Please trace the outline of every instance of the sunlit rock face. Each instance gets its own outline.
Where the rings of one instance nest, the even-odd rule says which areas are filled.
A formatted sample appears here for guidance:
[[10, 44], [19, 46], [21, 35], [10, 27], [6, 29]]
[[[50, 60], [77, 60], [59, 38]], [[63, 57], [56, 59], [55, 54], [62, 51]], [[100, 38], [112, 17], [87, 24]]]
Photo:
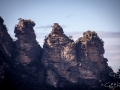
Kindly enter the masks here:
[[[65, 35], [63, 29], [58, 23], [54, 23], [52, 27], [52, 30], [48, 36], [45, 36], [43, 50], [39, 45], [36, 40], [36, 36], [33, 28], [35, 25], [34, 21], [29, 20], [19, 19], [19, 21], [15, 28], [14, 32], [17, 39], [16, 41], [13, 41], [9, 34], [8, 33], [6, 27], [3, 23], [4, 23], [4, 20], [0, 17], [0, 90], [2, 90], [1, 88], [5, 88], [3, 89], [6, 90], [6, 86], [12, 90], [56, 90], [60, 88], [64, 89], [65, 90], [70, 90], [64, 88], [69, 86], [71, 90], [76, 89], [83, 87], [82, 90], [87, 89], [85, 88], [90, 87], [92, 88], [88, 90], [93, 90], [94, 87], [97, 87], [94, 89], [99, 90], [99, 84], [100, 85], [107, 82], [111, 79], [112, 80], [109, 76], [109, 74], [114, 71], [108, 66], [107, 62], [107, 58], [104, 58], [104, 42], [99, 37], [96, 32], [92, 31], [87, 31], [83, 33], [83, 37], [81, 37], [77, 40], [74, 42], [70, 35], [69, 37]], [[103, 86], [102, 89], [100, 86], [101, 90], [103, 90]]]
[[[62, 27], [57, 23], [54, 23], [53, 27], [52, 25], [52, 30], [50, 34], [45, 38], [45, 42], [43, 48], [43, 50], [42, 61], [46, 67], [47, 73], [46, 81], [47, 83], [55, 86], [55, 87], [59, 86], [63, 86], [64, 85], [66, 81], [77, 82], [77, 76], [75, 76], [75, 74], [78, 75], [78, 70], [76, 64], [77, 66], [76, 50], [76, 46], [73, 40], [66, 36], [63, 31]], [[74, 72], [74, 76], [73, 74]]]
[[46, 72], [47, 76], [46, 79], [46, 83], [50, 84], [56, 87], [62, 87], [68, 83], [65, 82], [71, 83], [84, 84], [82, 83], [89, 85], [93, 85], [97, 84], [99, 80], [103, 80], [103, 81], [107, 80], [107, 77], [105, 76], [109, 75], [110, 72], [112, 72], [112, 69], [108, 66], [106, 57], [105, 59], [104, 56], [104, 42], [98, 36], [96, 32], [88, 31], [83, 33], [83, 37], [79, 38], [78, 40], [74, 42], [71, 38], [66, 36], [62, 28], [58, 23], [54, 23], [53, 27], [52, 25], [52, 30], [50, 34], [47, 36], [46, 36], [44, 41], [45, 41], [43, 48], [43, 50], [42, 61], [46, 68]]

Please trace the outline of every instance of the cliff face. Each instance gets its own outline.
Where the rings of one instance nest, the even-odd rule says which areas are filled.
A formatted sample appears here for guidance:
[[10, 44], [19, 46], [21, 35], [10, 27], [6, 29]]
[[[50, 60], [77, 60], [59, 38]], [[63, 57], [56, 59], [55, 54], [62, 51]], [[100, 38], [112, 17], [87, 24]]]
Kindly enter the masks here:
[[113, 72], [111, 68], [108, 66], [107, 61], [109, 61], [105, 58], [104, 57], [104, 41], [103, 43], [102, 39], [100, 39], [96, 32], [92, 31], [94, 32], [90, 31], [85, 32], [83, 33], [83, 37], [79, 38], [76, 42], [77, 48], [77, 60], [79, 65], [78, 69], [79, 67], [80, 76], [83, 80], [84, 78], [85, 84], [87, 80], [90, 79], [90, 82], [88, 83], [95, 84], [97, 82], [93, 82], [91, 83], [91, 79], [92, 81], [93, 79], [97, 81], [98, 80], [104, 81], [108, 79], [107, 78], [106, 76], [110, 74], [109, 73]]
[[[54, 23], [52, 30], [52, 31], [45, 39], [44, 47], [43, 48], [43, 52], [42, 61], [46, 67], [47, 74], [46, 81], [47, 83], [55, 86], [56, 87], [62, 87], [68, 83], [76, 83], [80, 84], [84, 83], [88, 85], [95, 85], [99, 80], [103, 80], [103, 81], [107, 80], [106, 74], [107, 76], [112, 70], [107, 64], [107, 59], [103, 57], [104, 51], [104, 46], [103, 48], [104, 42], [98, 37], [96, 32], [88, 31], [83, 33], [83, 37], [80, 38], [75, 42], [65, 35], [62, 28], [56, 23]], [[101, 73], [105, 73], [104, 75]]]
[[30, 62], [38, 60], [40, 61], [42, 53], [42, 49], [39, 45], [36, 40], [36, 36], [34, 32], [33, 28], [35, 25], [35, 23], [33, 21], [29, 20], [27, 20], [21, 19], [17, 25], [16, 26], [14, 31], [15, 35], [18, 39], [15, 43], [16, 43], [18, 54], [16, 58], [16, 63], [20, 63], [24, 65], [26, 65], [30, 64]]
[[0, 44], [2, 49], [3, 47], [5, 51], [8, 56], [11, 57], [13, 50], [13, 43], [12, 39], [8, 33], [7, 30], [6, 26], [4, 25], [4, 21], [0, 16]]
[[[33, 21], [29, 20], [20, 19], [19, 23], [15, 26], [15, 30], [14, 31], [15, 35], [17, 38], [17, 40], [15, 42], [16, 49], [16, 53], [17, 53], [14, 59], [15, 64], [14, 67], [16, 68], [16, 72], [19, 71], [20, 71], [20, 73], [16, 75], [18, 76], [15, 80], [19, 79], [19, 81], [15, 81], [19, 83], [21, 82], [24, 84], [22, 85], [21, 83], [21, 86], [22, 87], [25, 85], [29, 85], [30, 86], [29, 88], [33, 88], [34, 89], [36, 85], [42, 85], [44, 82], [45, 75], [44, 73], [43, 66], [41, 62], [42, 49], [41, 47], [36, 40], [36, 36], [34, 32], [33, 28], [35, 25], [35, 23]], [[20, 86], [19, 86], [18, 86], [21, 90], [22, 89], [24, 89], [28, 87], [22, 88], [21, 89]], [[17, 85], [15, 83], [16, 87]], [[36, 82], [37, 84], [35, 84]]]
[[8, 33], [7, 30], [6, 26], [4, 25], [4, 21], [0, 16], [0, 83], [2, 83], [4, 81], [5, 77], [5, 68], [7, 67], [8, 63], [9, 61], [10, 63], [10, 59], [8, 59], [12, 57], [13, 49], [13, 43], [12, 39]]
[[[90, 87], [95, 86], [98, 88], [100, 87], [98, 85], [110, 79], [109, 74], [114, 71], [108, 66], [107, 62], [107, 58], [104, 58], [104, 43], [99, 37], [96, 32], [88, 31], [83, 33], [83, 37], [81, 37], [76, 41], [74, 42], [71, 38], [66, 36], [62, 28], [58, 23], [54, 23], [51, 33], [47, 36], [46, 37], [45, 36], [43, 50], [39, 45], [36, 40], [36, 36], [33, 28], [35, 25], [34, 21], [29, 20], [19, 19], [19, 23], [15, 26], [15, 28], [14, 32], [17, 39], [16, 41], [12, 41], [12, 39], [8, 33], [6, 27], [3, 23], [4, 23], [4, 21], [0, 16], [0, 87], [9, 86], [9, 88], [17, 90], [49, 90], [50, 87], [51, 89], [52, 90], [59, 89], [59, 87], [65, 89], [65, 87], [70, 87], [72, 84], [74, 89], [78, 87], [74, 85], [82, 86], [86, 85]], [[82, 88], [82, 90], [84, 89], [86, 88]], [[91, 90], [93, 89], [88, 89]]]
[[[72, 77], [70, 81], [75, 82], [76, 82], [76, 76], [72, 76], [71, 74], [76, 71], [76, 67], [75, 64], [77, 64], [76, 52], [75, 47], [74, 41], [69, 38], [65, 35], [61, 26], [60, 26], [56, 23], [54, 23], [51, 33], [45, 38], [45, 42], [43, 48], [43, 52], [42, 61], [46, 67], [47, 73], [46, 82], [50, 84], [55, 86], [55, 87], [59, 86], [63, 86], [65, 83], [65, 81], [69, 80], [70, 77]], [[70, 68], [74, 68], [73, 71], [70, 72], [69, 70]]]
[[[102, 39], [100, 39], [96, 32], [92, 31], [94, 32], [90, 31], [85, 32], [83, 33], [83, 37], [80, 38], [76, 41], [77, 47], [78, 56], [77, 54], [78, 58], [78, 62], [80, 63], [85, 62], [89, 64], [89, 65], [85, 65], [87, 66], [91, 65], [89, 63], [89, 62], [93, 63], [97, 63], [97, 65], [99, 70], [98, 72], [104, 71], [108, 68], [106, 68], [107, 59], [105, 58], [104, 57], [104, 49], [103, 45], [104, 47], [104, 41], [103, 43]], [[87, 68], [91, 68], [91, 70], [93, 65]]]

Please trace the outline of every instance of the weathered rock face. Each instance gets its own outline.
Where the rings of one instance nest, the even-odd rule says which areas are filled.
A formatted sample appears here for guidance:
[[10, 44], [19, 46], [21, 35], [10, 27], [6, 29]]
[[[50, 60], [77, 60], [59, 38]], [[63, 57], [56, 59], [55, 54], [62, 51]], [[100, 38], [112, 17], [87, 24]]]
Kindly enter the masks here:
[[[88, 31], [83, 34], [83, 37], [80, 38], [75, 42], [69, 38], [65, 35], [62, 28], [56, 23], [54, 23], [52, 30], [52, 31], [45, 39], [44, 47], [43, 48], [43, 52], [42, 61], [46, 67], [47, 77], [46, 76], [46, 81], [47, 83], [55, 86], [56, 87], [62, 87], [67, 84], [66, 82], [82, 84], [84, 83], [88, 85], [95, 85], [99, 80], [103, 80], [104, 81], [108, 78], [104, 77], [109, 74], [112, 70], [107, 64], [107, 59], [103, 57], [104, 52], [104, 48], [103, 46], [104, 44], [102, 40], [98, 37], [96, 32], [94, 32]], [[101, 73], [105, 73], [104, 75]]]
[[[75, 65], [77, 64], [76, 51], [76, 47], [74, 41], [69, 38], [64, 34], [62, 33], [64, 33], [62, 27], [60, 26], [56, 23], [54, 23], [52, 30], [52, 32], [48, 35], [49, 36], [45, 38], [45, 42], [43, 48], [43, 52], [42, 61], [46, 67], [47, 73], [46, 81], [47, 83], [55, 86], [55, 87], [59, 86], [63, 86], [65, 83], [65, 81], [70, 80], [72, 82], [77, 82], [77, 80], [76, 76], [72, 76], [71, 74], [75, 73], [73, 74], [75, 75], [77, 69]], [[71, 73], [70, 71], [71, 69]]]
[[16, 63], [21, 63], [25, 65], [31, 64], [30, 63], [30, 62], [35, 61], [39, 59], [40, 60], [42, 52], [42, 49], [39, 45], [36, 40], [36, 36], [34, 32], [33, 28], [35, 25], [35, 23], [33, 21], [29, 20], [27, 20], [21, 19], [15, 28], [15, 36], [19, 39], [16, 41], [17, 51], [18, 49], [18, 54], [16, 58]]
[[[83, 33], [83, 37], [79, 38], [76, 42], [77, 48], [77, 60], [79, 64], [79, 67], [80, 77], [85, 80], [85, 79], [87, 80], [88, 79], [101, 80], [105, 80], [105, 78], [107, 79], [105, 76], [109, 74], [109, 73], [113, 72], [111, 68], [109, 67], [107, 63], [107, 59], [106, 58], [105, 59], [103, 55], [104, 53], [104, 42], [98, 37], [97, 33], [93, 31], [94, 32], [90, 31], [85, 32]], [[107, 74], [104, 76], [104, 75], [100, 73], [104, 73], [103, 72]]]
[[42, 87], [40, 86], [44, 84], [44, 79], [45, 75], [44, 73], [43, 66], [41, 63], [42, 48], [39, 46], [36, 40], [36, 37], [34, 32], [33, 27], [35, 24], [33, 21], [29, 20], [21, 20], [15, 28], [16, 37], [19, 39], [15, 41], [12, 41], [12, 39], [8, 33], [6, 28], [4, 24], [3, 25], [4, 20], [0, 17], [0, 89], [2, 88], [6, 89], [6, 86], [11, 89], [20, 90], [24, 90], [29, 89], [35, 90]]
[[[45, 74], [44, 76], [43, 64], [42, 66], [41, 61], [42, 49], [36, 40], [36, 36], [34, 32], [33, 28], [35, 25], [34, 21], [21, 19], [17, 25], [15, 27], [15, 31], [14, 29], [15, 35], [18, 39], [15, 41], [16, 49], [17, 55], [16, 53], [15, 60], [15, 65], [14, 67], [16, 68], [16, 72], [12, 71], [15, 73], [16, 77], [14, 78], [16, 78], [14, 82], [20, 83], [22, 82], [21, 86], [20, 86], [16, 84], [13, 86], [17, 86], [17, 90], [18, 88], [22, 89], [26, 89], [28, 84], [29, 86], [29, 88], [33, 88], [34, 89], [35, 87], [38, 88], [37, 86], [39, 85], [39, 86], [43, 84], [44, 82]], [[19, 71], [19, 74], [16, 73]]]

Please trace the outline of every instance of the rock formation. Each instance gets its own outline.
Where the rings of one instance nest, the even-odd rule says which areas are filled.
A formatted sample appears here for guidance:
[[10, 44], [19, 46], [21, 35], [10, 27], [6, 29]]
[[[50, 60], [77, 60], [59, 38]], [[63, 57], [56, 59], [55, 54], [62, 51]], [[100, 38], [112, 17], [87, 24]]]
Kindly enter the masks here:
[[[69, 75], [75, 73], [76, 69], [77, 60], [76, 55], [76, 50], [75, 50], [76, 48], [73, 40], [72, 40], [65, 35], [61, 26], [60, 26], [56, 23], [54, 23], [51, 33], [45, 38], [45, 42], [43, 48], [43, 52], [42, 61], [46, 67], [47, 71], [47, 77], [46, 82], [50, 84], [55, 86], [55, 87], [59, 86], [63, 86], [64, 82], [68, 80], [69, 80], [70, 77], [72, 77], [70, 81], [72, 82], [76, 82], [76, 76]], [[73, 71], [69, 72], [69, 68], [70, 69], [74, 68]]]
[[79, 38], [76, 42], [77, 48], [77, 60], [79, 65], [78, 69], [79, 68], [80, 75], [80, 79], [84, 79], [83, 82], [85, 81], [86, 82], [87, 80], [87, 83], [89, 78], [90, 80], [90, 82], [88, 83], [93, 84], [92, 83], [96, 84], [96, 82], [93, 82], [91, 83], [91, 80], [99, 81], [99, 80], [103, 81], [102, 80], [104, 81], [108, 78], [105, 76], [109, 75], [109, 73], [113, 72], [111, 68], [108, 66], [107, 61], [108, 61], [107, 58], [104, 58], [104, 41], [103, 43], [102, 39], [100, 39], [96, 32], [92, 31], [94, 32], [90, 31], [85, 32], [83, 33], [83, 37]]
[[53, 24], [51, 33], [46, 36], [45, 37], [44, 41], [43, 50], [40, 46], [36, 40], [36, 36], [33, 28], [35, 25], [34, 21], [29, 20], [19, 19], [19, 22], [15, 27], [14, 33], [17, 38], [16, 42], [15, 40], [14, 42], [8, 33], [6, 27], [3, 23], [4, 23], [4, 21], [0, 16], [0, 90], [3, 88], [6, 90], [6, 86], [13, 90], [63, 90], [70, 90], [76, 90], [80, 89], [83, 90], [87, 90], [89, 87], [89, 90], [93, 90], [95, 87], [95, 90], [106, 90], [106, 88], [100, 86], [105, 83], [112, 80], [115, 81], [119, 79], [114, 79], [114, 80], [109, 77], [109, 74], [114, 71], [108, 66], [107, 62], [107, 58], [104, 58], [104, 42], [99, 37], [96, 32], [92, 31], [87, 31], [83, 33], [83, 37], [80, 37], [78, 40], [74, 41], [69, 37], [65, 35], [63, 30], [61, 26], [57, 23]]
[[[44, 73], [43, 66], [41, 63], [42, 48], [40, 46], [37, 42], [36, 40], [36, 36], [33, 29], [33, 26], [35, 26], [35, 24], [33, 21], [29, 20], [25, 20], [21, 19], [18, 24], [15, 28], [15, 31], [14, 31], [16, 35], [14, 35], [18, 38], [16, 41], [12, 41], [12, 39], [8, 33], [6, 28], [4, 24], [3, 26], [3, 20], [4, 19], [0, 18], [0, 35], [1, 39], [0, 46], [0, 81], [1, 83], [5, 83], [6, 84], [1, 86], [6, 86], [7, 83], [9, 87], [9, 88], [17, 90], [31, 89], [40, 88], [42, 84], [43, 86], [44, 80]], [[4, 88], [5, 90], [5, 87]]]
[[4, 19], [3, 21], [2, 17], [0, 17], [0, 83], [2, 83], [4, 81], [5, 77], [5, 72], [6, 64], [7, 66], [9, 61], [10, 63], [10, 59], [7, 59], [12, 57], [13, 50], [14, 52], [13, 47], [13, 43], [12, 39], [8, 33], [7, 30], [6, 26], [4, 24]]
[[42, 53], [42, 49], [39, 45], [36, 40], [36, 36], [34, 32], [33, 28], [35, 25], [35, 23], [33, 21], [29, 20], [27, 20], [21, 19], [17, 25], [16, 25], [14, 33], [15, 33], [15, 35], [18, 39], [16, 42], [17, 49], [19, 54], [17, 55], [16, 59], [16, 63], [23, 63], [21, 64], [26, 65], [30, 64], [30, 62], [35, 61], [39, 59], [39, 61], [40, 61]]
[[[17, 53], [14, 60], [15, 60], [15, 68], [16, 66], [17, 70], [19, 70], [22, 72], [18, 75], [19, 77], [22, 81], [18, 81], [23, 83], [25, 84], [21, 86], [21, 87], [28, 84], [29, 86], [30, 84], [30, 88], [33, 88], [36, 82], [40, 85], [44, 83], [44, 74], [43, 65], [41, 63], [42, 48], [41, 47], [36, 40], [36, 36], [34, 31], [33, 28], [35, 25], [35, 23], [33, 21], [29, 20], [20, 19], [19, 23], [15, 26], [15, 30], [14, 31], [15, 35], [17, 38], [16, 42], [15, 40], [16, 49]], [[29, 82], [30, 79], [33, 82]], [[22, 71], [21, 69], [22, 67]]]
[[[45, 38], [45, 42], [43, 48], [43, 52], [42, 61], [46, 67], [47, 74], [46, 81], [47, 83], [55, 86], [56, 87], [62, 87], [68, 84], [69, 83], [74, 83], [91, 85], [95, 85], [99, 80], [103, 80], [103, 81], [107, 80], [106, 74], [107, 76], [112, 70], [107, 64], [107, 59], [103, 57], [104, 51], [104, 46], [103, 48], [104, 43], [97, 35], [97, 33], [95, 32], [90, 31], [84, 32], [83, 37], [80, 38], [75, 42], [66, 36], [63, 31], [62, 27], [61, 27], [56, 23], [54, 23], [52, 30], [52, 32]], [[104, 71], [104, 75], [102, 74]], [[92, 80], [92, 84], [91, 82]]]

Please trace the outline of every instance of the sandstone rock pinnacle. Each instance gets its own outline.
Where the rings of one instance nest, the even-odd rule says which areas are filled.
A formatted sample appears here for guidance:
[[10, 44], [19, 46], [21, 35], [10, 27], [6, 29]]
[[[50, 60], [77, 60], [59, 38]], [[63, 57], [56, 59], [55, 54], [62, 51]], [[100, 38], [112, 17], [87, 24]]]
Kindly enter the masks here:
[[95, 31], [91, 31], [89, 30], [83, 33], [83, 36], [74, 41], [70, 38], [73, 36], [68, 36], [64, 34], [63, 28], [57, 23], [53, 24], [51, 32], [46, 36], [45, 37], [44, 41], [43, 50], [36, 40], [36, 35], [33, 28], [35, 25], [34, 21], [28, 20], [27, 20], [20, 18], [18, 19], [19, 21], [14, 30], [15, 36], [18, 39], [14, 42], [8, 33], [5, 24], [4, 26], [4, 21], [0, 16], [0, 90], [3, 88], [6, 90], [6, 86], [12, 90], [74, 90], [78, 89], [83, 90], [89, 90], [87, 89], [92, 90], [106, 90], [106, 87], [100, 86], [108, 82], [119, 80], [109, 77], [110, 72], [114, 73], [112, 69], [108, 66], [107, 60], [108, 59], [104, 57], [105, 50], [104, 49], [104, 41], [99, 37]]
[[[75, 64], [77, 64], [76, 52], [75, 47], [74, 41], [70, 39], [64, 34], [63, 35], [63, 30], [61, 26], [56, 23], [54, 23], [51, 33], [45, 38], [45, 42], [43, 48], [42, 62], [43, 62], [46, 67], [47, 71], [47, 77], [46, 81], [47, 83], [55, 86], [55, 87], [62, 86], [66, 83], [61, 83], [69, 79], [70, 73], [68, 70], [70, 67], [76, 68]], [[77, 81], [76, 77], [73, 77], [73, 82], [77, 82]], [[73, 69], [73, 72], [71, 71], [73, 74], [74, 70]], [[66, 79], [63, 79], [64, 78]]]
[[61, 35], [64, 33], [62, 28], [58, 23], [54, 23], [53, 27], [52, 25], [53, 29], [52, 27], [52, 32], [50, 33], [54, 34]]
[[[98, 36], [96, 32], [92, 31], [88, 31], [83, 33], [83, 37], [80, 38], [75, 42], [69, 38], [64, 34], [63, 35], [63, 30], [59, 24], [58, 23], [54, 23], [52, 30], [52, 32], [45, 38], [45, 42], [43, 48], [42, 63], [46, 66], [47, 74], [46, 83], [50, 84], [56, 87], [62, 87], [67, 84], [65, 83], [66, 81], [70, 83], [76, 83], [80, 84], [84, 83], [88, 85], [95, 85], [99, 79], [105, 81], [107, 77], [105, 76], [108, 75], [111, 71], [112, 73], [112, 69], [108, 66], [106, 58], [104, 58], [104, 42]], [[102, 76], [104, 77], [101, 77], [101, 73], [107, 73]], [[92, 80], [92, 84], [91, 82]]]
[[16, 62], [19, 62], [23, 64], [29, 64], [31, 61], [38, 60], [39, 57], [39, 59], [41, 58], [42, 50], [42, 49], [39, 45], [36, 40], [36, 36], [34, 32], [33, 28], [35, 25], [35, 23], [33, 21], [29, 20], [27, 20], [21, 19], [17, 25], [16, 26], [14, 32], [15, 32], [15, 36], [19, 39], [16, 41], [16, 44], [19, 54], [16, 58]]

